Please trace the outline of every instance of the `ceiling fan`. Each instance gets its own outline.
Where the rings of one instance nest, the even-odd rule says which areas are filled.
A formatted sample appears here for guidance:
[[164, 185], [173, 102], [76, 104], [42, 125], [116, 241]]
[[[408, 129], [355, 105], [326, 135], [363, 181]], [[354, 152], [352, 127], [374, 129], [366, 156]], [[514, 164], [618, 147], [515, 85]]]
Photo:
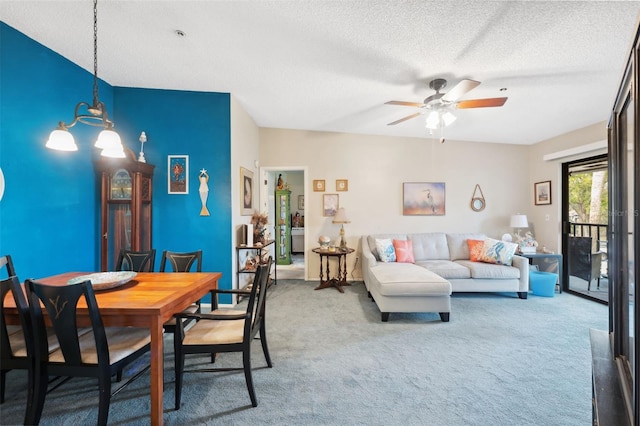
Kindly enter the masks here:
[[436, 114], [430, 114], [427, 119], [427, 127], [433, 129], [445, 126], [451, 123], [455, 118], [451, 112], [452, 109], [462, 109], [492, 107], [498, 107], [503, 105], [508, 98], [506, 97], [465, 100], [458, 100], [464, 95], [479, 85], [480, 82], [467, 79], [461, 81], [445, 94], [439, 92], [447, 86], [447, 80], [439, 78], [433, 80], [429, 83], [429, 87], [437, 92], [426, 98], [422, 103], [399, 101], [389, 101], [384, 104], [406, 106], [421, 108], [420, 111], [390, 123], [387, 125], [395, 125], [429, 112], [436, 112]]

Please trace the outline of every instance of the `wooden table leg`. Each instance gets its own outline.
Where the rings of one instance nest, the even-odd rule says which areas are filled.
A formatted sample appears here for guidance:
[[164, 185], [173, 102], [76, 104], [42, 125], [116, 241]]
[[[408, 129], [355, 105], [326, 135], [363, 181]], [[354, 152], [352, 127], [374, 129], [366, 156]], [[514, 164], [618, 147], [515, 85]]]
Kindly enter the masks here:
[[163, 338], [163, 326], [158, 317], [153, 317], [151, 327], [151, 358], [150, 362], [151, 376], [151, 425], [155, 426], [159, 426], [163, 424]]

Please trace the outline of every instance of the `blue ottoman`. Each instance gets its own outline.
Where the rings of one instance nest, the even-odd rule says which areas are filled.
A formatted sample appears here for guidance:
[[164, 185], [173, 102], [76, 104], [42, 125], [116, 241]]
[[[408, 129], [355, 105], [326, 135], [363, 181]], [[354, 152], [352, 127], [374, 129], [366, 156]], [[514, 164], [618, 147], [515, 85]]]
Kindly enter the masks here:
[[529, 274], [530, 288], [534, 295], [545, 297], [554, 297], [558, 274], [554, 273], [545, 272], [537, 271], [530, 271]]

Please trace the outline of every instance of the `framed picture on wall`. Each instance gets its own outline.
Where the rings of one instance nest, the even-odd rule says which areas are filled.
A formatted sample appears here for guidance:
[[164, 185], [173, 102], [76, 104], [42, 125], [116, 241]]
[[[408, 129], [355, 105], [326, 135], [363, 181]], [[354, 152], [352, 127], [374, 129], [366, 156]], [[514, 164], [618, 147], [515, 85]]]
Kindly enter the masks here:
[[405, 182], [403, 185], [403, 215], [417, 215], [434, 216], [445, 215], [445, 183], [439, 182]]
[[249, 216], [253, 214], [253, 172], [245, 168], [241, 167], [240, 170], [240, 197], [241, 215], [245, 216]]
[[339, 194], [323, 194], [323, 216], [335, 216], [339, 206]]
[[325, 190], [325, 180], [313, 180], [313, 190], [317, 192], [324, 192]]
[[538, 182], [534, 184], [534, 199], [535, 205], [551, 205], [552, 203], [551, 185], [551, 181], [541, 181], [543, 182]]
[[336, 191], [348, 191], [348, 180], [346, 179], [340, 179], [336, 180]]
[[168, 194], [188, 194], [189, 184], [189, 155], [168, 155]]
[[305, 203], [304, 202], [304, 195], [298, 195], [298, 209], [300, 210], [304, 210]]

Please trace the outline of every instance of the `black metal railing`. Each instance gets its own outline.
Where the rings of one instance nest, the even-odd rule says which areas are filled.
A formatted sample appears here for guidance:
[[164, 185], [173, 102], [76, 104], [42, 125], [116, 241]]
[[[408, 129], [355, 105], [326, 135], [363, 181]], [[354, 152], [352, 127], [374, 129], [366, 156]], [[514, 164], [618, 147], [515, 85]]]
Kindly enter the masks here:
[[574, 236], [589, 237], [593, 238], [594, 250], [606, 252], [607, 250], [607, 234], [608, 224], [579, 223], [573, 223], [569, 222], [569, 233]]

